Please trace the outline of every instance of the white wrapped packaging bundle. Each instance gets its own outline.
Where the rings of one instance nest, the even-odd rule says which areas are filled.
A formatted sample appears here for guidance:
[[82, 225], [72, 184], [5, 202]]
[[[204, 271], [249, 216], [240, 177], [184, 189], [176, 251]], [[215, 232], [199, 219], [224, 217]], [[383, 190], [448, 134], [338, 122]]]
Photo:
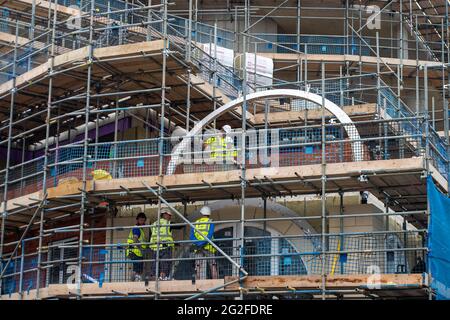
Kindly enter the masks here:
[[218, 46], [215, 46], [215, 45], [211, 43], [206, 43], [208, 44], [203, 44], [203, 50], [209, 55], [213, 58], [215, 58], [216, 57], [218, 62], [225, 66], [233, 68], [234, 55], [234, 51], [231, 49], [226, 48]]
[[244, 69], [247, 73], [248, 93], [256, 91], [252, 88], [268, 87], [272, 86], [273, 82], [273, 78], [274, 64], [272, 59], [265, 57], [256, 55], [253, 53], [245, 53], [245, 68], [244, 65], [244, 55], [239, 55], [236, 60], [235, 67], [240, 70], [242, 75]]

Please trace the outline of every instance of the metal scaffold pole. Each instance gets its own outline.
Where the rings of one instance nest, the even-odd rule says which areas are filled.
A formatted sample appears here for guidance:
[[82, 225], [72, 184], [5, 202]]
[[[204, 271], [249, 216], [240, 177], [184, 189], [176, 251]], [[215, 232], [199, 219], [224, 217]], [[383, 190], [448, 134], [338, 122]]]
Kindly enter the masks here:
[[[0, 269], [2, 276], [7, 266], [3, 266], [3, 254], [5, 237], [7, 217], [8, 217], [8, 191], [10, 168], [10, 162], [12, 143], [11, 139], [12, 135], [14, 116], [14, 110], [16, 90], [15, 89], [17, 76], [16, 75], [16, 65], [14, 62], [12, 72], [13, 89], [11, 92], [10, 111], [8, 123], [8, 139], [6, 161], [6, 168], [4, 180], [3, 195], [2, 218], [1, 230], [0, 245]], [[14, 56], [14, 60], [18, 59], [17, 58], [17, 48], [19, 28], [19, 22], [16, 20], [15, 35]], [[0, 295], [2, 292], [2, 288], [3, 280], [1, 275], [0, 277]]]
[[[445, 18], [443, 19], [442, 42], [442, 89], [443, 108], [444, 118], [443, 116], [444, 124], [443, 128], [444, 130], [444, 135], [447, 147], [446, 151], [447, 163], [447, 187], [448, 193], [450, 196], [450, 142], [449, 129], [450, 131], [449, 122], [449, 103], [448, 99], [450, 98], [450, 69], [446, 62], [450, 64], [450, 48], [449, 15], [449, 1], [445, 1]], [[445, 46], [445, 42], [447, 42], [448, 46]]]
[[[243, 89], [242, 87], [243, 95], [243, 101], [241, 109], [241, 113], [242, 117], [241, 122], [241, 153], [240, 158], [241, 164], [241, 183], [240, 216], [240, 242], [239, 249], [240, 265], [244, 265], [246, 252], [245, 251], [245, 199], [246, 177], [246, 115], [248, 106], [247, 105], [247, 92], [248, 88], [247, 83], [248, 79], [247, 68], [247, 55], [249, 44], [247, 43], [248, 39], [247, 35], [250, 31], [248, 30], [250, 23], [250, 0], [245, 0], [245, 14], [244, 25], [245, 31], [243, 35]], [[244, 296], [244, 291], [240, 290], [240, 299], [243, 300]], [[242, 273], [240, 269], [238, 273]], [[256, 71], [256, 64], [255, 66], [255, 73]]]
[[84, 126], [83, 156], [82, 181], [81, 195], [80, 214], [78, 248], [78, 254], [76, 274], [76, 287], [77, 299], [81, 299], [82, 293], [83, 261], [83, 251], [84, 235], [85, 219], [88, 208], [88, 197], [87, 193], [88, 177], [88, 166], [89, 156], [88, 152], [89, 144], [89, 129], [88, 125], [90, 121], [91, 88], [92, 80], [92, 72], [94, 61], [94, 24], [95, 4], [95, 0], [91, 0], [89, 20], [90, 21], [89, 30], [89, 39], [87, 63], [86, 94], [85, 103], [84, 118], [85, 122]]
[[[191, 53], [192, 53], [194, 47], [192, 41], [192, 35], [193, 31], [192, 26], [193, 9], [192, 7], [193, 5], [192, 0], [189, 0], [189, 9], [188, 20], [187, 35], [186, 58], [188, 64], [192, 63]], [[191, 76], [192, 74], [191, 67], [189, 66], [186, 73], [187, 81], [186, 85], [187, 87], [186, 108], [185, 129], [188, 133], [190, 129], [190, 123], [191, 119], [190, 115], [191, 109]]]
[[[50, 42], [50, 62], [48, 92], [46, 124], [46, 139], [44, 151], [43, 182], [42, 189], [45, 195], [47, 191], [47, 181], [49, 170], [49, 147], [48, 142], [50, 134], [50, 127], [51, 111], [53, 100], [53, 76], [55, 53], [56, 24], [57, 22], [57, 9], [56, 11], [57, 0], [55, 0], [53, 4], [53, 17], [51, 21], [49, 21], [49, 26], [51, 26], [52, 30]], [[36, 282], [36, 299], [39, 299], [41, 279], [43, 252], [44, 220], [46, 211], [45, 208], [48, 202], [46, 198], [43, 201], [43, 207], [40, 212], [39, 231], [38, 256]]]
[[322, 80], [321, 87], [322, 102], [321, 111], [321, 213], [322, 217], [321, 222], [321, 259], [322, 263], [321, 268], [322, 281], [321, 290], [322, 300], [326, 300], [326, 278], [327, 274], [326, 270], [327, 264], [326, 265], [327, 256], [325, 253], [327, 250], [327, 241], [325, 234], [328, 234], [326, 229], [327, 225], [326, 200], [326, 177], [327, 173], [326, 170], [327, 166], [326, 159], [326, 140], [325, 105], [326, 98], [325, 95], [325, 63], [321, 61], [321, 76]]
[[[301, 8], [301, 0], [297, 0], [297, 10], [296, 31], [297, 35], [296, 42], [296, 47], [297, 51], [301, 52], [301, 30], [302, 32], [301, 25], [302, 21], [301, 16], [302, 11]], [[299, 53], [297, 59], [297, 64], [296, 68], [297, 70], [297, 74], [296, 79], [298, 83], [298, 89], [301, 90], [302, 73], [301, 69], [302, 63], [301, 55]]]
[[[167, 0], [162, 0], [161, 3], [163, 6], [161, 10], [163, 10], [162, 24], [163, 50], [162, 56], [161, 83], [161, 105], [159, 137], [159, 180], [158, 193], [161, 197], [163, 193], [164, 163], [164, 144], [165, 122], [166, 92], [166, 79], [167, 57], [169, 49], [168, 29], [167, 28], [168, 21], [167, 12], [168, 9], [167, 4]], [[157, 228], [157, 238], [155, 262], [155, 291], [154, 300], [158, 299], [158, 293], [160, 290], [160, 268], [161, 240], [160, 227]], [[158, 199], [158, 204], [157, 225], [160, 226], [162, 205], [161, 199]], [[171, 250], [169, 247], [164, 250]]]

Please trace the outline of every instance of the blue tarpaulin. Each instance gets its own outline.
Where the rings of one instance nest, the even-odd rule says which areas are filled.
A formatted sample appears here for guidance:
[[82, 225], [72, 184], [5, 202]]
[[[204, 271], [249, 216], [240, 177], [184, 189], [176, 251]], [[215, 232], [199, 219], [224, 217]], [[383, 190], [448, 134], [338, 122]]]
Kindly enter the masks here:
[[427, 191], [430, 210], [430, 220], [428, 244], [429, 250], [428, 261], [429, 259], [429, 268], [432, 278], [431, 286], [436, 292], [436, 300], [450, 300], [450, 198], [440, 192], [434, 184], [430, 175], [427, 180]]

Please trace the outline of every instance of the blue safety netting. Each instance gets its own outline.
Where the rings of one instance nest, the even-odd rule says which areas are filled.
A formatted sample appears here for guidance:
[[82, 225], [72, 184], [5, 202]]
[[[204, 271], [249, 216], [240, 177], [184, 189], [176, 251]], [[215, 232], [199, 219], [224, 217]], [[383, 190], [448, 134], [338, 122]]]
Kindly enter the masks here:
[[439, 191], [434, 184], [430, 175], [427, 180], [427, 191], [431, 217], [430, 221], [428, 245], [429, 249], [429, 268], [432, 278], [431, 287], [436, 291], [436, 300], [450, 300], [450, 235], [449, 231], [450, 227], [450, 198]]

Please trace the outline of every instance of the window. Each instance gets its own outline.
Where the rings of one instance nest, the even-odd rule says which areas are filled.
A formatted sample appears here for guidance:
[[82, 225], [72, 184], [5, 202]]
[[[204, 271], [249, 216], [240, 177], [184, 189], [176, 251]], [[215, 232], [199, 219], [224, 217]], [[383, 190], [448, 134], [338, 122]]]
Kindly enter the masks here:
[[281, 254], [279, 260], [279, 275], [296, 275], [307, 274], [306, 268], [300, 255], [293, 255], [298, 252], [294, 247], [288, 240], [284, 239], [279, 239], [279, 253]]
[[[251, 275], [296, 275], [307, 274], [307, 270], [300, 255], [296, 249], [288, 239], [280, 238], [280, 234], [270, 229], [264, 230], [261, 226], [256, 224], [245, 226], [244, 232], [246, 237], [243, 250], [244, 255], [242, 260], [240, 260], [240, 238], [241, 230], [240, 225], [232, 224], [222, 225], [216, 225], [216, 230], [214, 234], [215, 243], [228, 255], [232, 257], [236, 262], [243, 265], [244, 269]], [[194, 261], [187, 259], [174, 262], [174, 278], [178, 280], [187, 280], [192, 278], [195, 271]], [[227, 276], [237, 276], [237, 270], [230, 262], [218, 253], [216, 259], [218, 268], [219, 278]], [[188, 249], [178, 255], [184, 258], [191, 257]], [[208, 267], [208, 278], [210, 277]]]
[[[251, 275], [294, 275], [307, 274], [306, 268], [298, 252], [288, 239], [280, 238], [278, 233], [270, 230], [265, 230], [260, 227], [256, 226], [246, 226], [244, 230], [244, 234], [246, 238], [243, 251], [244, 256], [243, 261], [243, 265], [246, 271]], [[231, 240], [218, 241], [217, 244], [221, 247], [223, 251], [230, 255], [239, 256], [239, 252], [240, 236], [241, 230], [239, 226], [228, 226], [215, 231], [214, 239], [229, 239]], [[236, 275], [236, 270], [232, 268], [231, 263], [224, 259], [218, 260], [220, 277], [231, 275]]]
[[50, 245], [48, 257], [48, 260], [52, 262], [47, 274], [47, 284], [61, 284], [66, 283], [68, 277], [73, 274], [67, 272], [69, 265], [73, 264], [74, 259], [78, 257], [78, 248], [74, 247], [64, 247], [64, 245], [70, 245], [77, 244], [78, 239], [74, 238], [54, 242]]
[[[386, 273], [390, 274], [401, 273], [406, 273], [408, 269], [408, 265], [406, 256], [404, 251], [386, 251]], [[397, 235], [393, 234], [389, 234], [386, 238], [386, 249], [389, 250], [398, 249], [402, 249], [403, 246]]]

